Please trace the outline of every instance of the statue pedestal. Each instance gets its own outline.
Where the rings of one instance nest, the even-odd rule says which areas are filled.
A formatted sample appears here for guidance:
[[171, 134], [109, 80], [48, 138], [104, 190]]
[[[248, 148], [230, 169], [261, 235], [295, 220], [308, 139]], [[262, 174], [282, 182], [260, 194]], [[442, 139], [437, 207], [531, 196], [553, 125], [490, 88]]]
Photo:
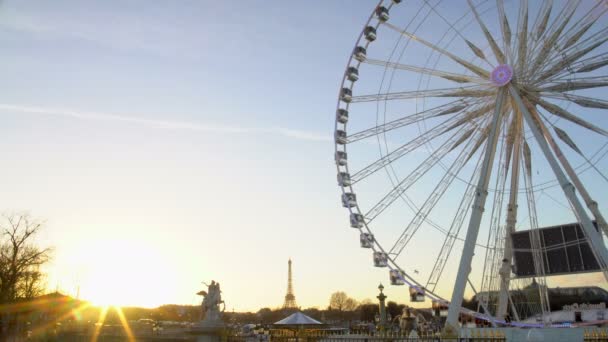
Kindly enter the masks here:
[[225, 332], [225, 324], [222, 322], [210, 322], [202, 321], [195, 325], [189, 330], [189, 334], [195, 336], [197, 342], [221, 342], [222, 336]]

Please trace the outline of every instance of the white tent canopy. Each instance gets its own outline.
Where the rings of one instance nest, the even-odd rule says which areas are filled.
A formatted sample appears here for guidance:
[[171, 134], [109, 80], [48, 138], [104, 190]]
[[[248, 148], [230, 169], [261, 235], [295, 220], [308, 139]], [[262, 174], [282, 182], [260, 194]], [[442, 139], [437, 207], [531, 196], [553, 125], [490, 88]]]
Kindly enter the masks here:
[[306, 315], [301, 312], [297, 312], [281, 320], [274, 323], [276, 325], [320, 325], [324, 324]]

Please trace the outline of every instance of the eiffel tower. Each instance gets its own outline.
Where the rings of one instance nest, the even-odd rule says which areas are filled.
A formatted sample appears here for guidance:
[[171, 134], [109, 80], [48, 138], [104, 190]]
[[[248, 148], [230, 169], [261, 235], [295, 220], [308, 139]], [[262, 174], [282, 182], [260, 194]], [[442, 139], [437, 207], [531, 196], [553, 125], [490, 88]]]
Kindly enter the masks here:
[[292, 273], [291, 266], [292, 262], [289, 258], [288, 265], [288, 283], [287, 292], [283, 306], [283, 309], [298, 309], [295, 299], [295, 295], [293, 294], [292, 277]]

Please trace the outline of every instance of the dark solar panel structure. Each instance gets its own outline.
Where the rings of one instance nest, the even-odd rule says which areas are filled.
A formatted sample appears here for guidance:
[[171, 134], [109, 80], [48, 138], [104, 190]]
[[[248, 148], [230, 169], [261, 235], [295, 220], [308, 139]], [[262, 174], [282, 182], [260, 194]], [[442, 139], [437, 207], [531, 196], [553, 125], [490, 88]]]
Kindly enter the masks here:
[[[538, 230], [545, 271], [545, 275], [556, 275], [591, 272], [600, 271], [600, 267], [578, 222], [563, 225], [540, 228]], [[531, 230], [517, 231], [511, 235], [514, 252], [514, 267], [513, 271], [517, 277], [530, 277], [537, 276], [534, 265], [533, 256], [531, 249]], [[598, 229], [597, 224], [593, 222], [596, 230]]]

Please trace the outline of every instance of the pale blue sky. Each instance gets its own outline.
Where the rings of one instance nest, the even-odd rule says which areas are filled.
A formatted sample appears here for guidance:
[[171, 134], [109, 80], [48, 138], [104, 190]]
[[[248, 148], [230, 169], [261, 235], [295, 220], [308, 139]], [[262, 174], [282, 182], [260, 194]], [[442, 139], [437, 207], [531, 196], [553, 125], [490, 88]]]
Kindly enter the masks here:
[[[293, 257], [296, 298], [302, 306], [325, 305], [332, 291], [344, 290], [358, 297], [371, 297], [379, 280], [370, 276], [370, 254], [356, 249], [358, 236], [347, 229], [347, 218], [339, 204], [332, 155], [333, 112], [337, 90], [346, 59], [372, 3], [332, 2], [306, 2], [96, 1], [4, 1], [0, 8], [0, 42], [3, 47], [0, 112], [3, 121], [1, 150], [6, 162], [0, 176], [3, 192], [0, 207], [9, 210], [25, 210], [48, 221], [43, 241], [57, 248], [48, 285], [73, 293], [78, 282], [84, 298], [91, 292], [89, 261], [94, 245], [112, 240], [138, 241], [167, 262], [121, 290], [129, 293], [130, 304], [193, 303], [201, 281], [221, 280], [229, 308], [246, 309], [280, 305], [286, 289], [286, 261]], [[107, 251], [145, 262], [116, 245]], [[144, 300], [132, 288], [155, 288]], [[166, 277], [161, 288], [149, 284]]]
[[[78, 285], [84, 298], [106, 294], [122, 304], [151, 305], [166, 303], [196, 303], [201, 281], [220, 280], [228, 308], [250, 310], [281, 305], [286, 288], [286, 259], [293, 258], [296, 299], [303, 307], [327, 305], [330, 294], [340, 289], [359, 299], [374, 297], [379, 282], [387, 283], [387, 270], [372, 268], [370, 251], [358, 249], [358, 234], [348, 227], [347, 213], [341, 208], [333, 161], [334, 107], [346, 60], [375, 1], [240, 1], [33, 1], [6, 0], [0, 3], [0, 43], [2, 47], [0, 114], [2, 121], [0, 151], [5, 162], [0, 172], [0, 209], [25, 210], [48, 221], [40, 242], [57, 247], [54, 260], [49, 269], [49, 286], [74, 294]], [[406, 302], [406, 289], [386, 287], [390, 300]], [[126, 278], [126, 284], [105, 284], [109, 273]], [[402, 265], [407, 269], [431, 267], [428, 259]], [[440, 239], [430, 233], [428, 243]], [[432, 26], [426, 33], [435, 36]]]

